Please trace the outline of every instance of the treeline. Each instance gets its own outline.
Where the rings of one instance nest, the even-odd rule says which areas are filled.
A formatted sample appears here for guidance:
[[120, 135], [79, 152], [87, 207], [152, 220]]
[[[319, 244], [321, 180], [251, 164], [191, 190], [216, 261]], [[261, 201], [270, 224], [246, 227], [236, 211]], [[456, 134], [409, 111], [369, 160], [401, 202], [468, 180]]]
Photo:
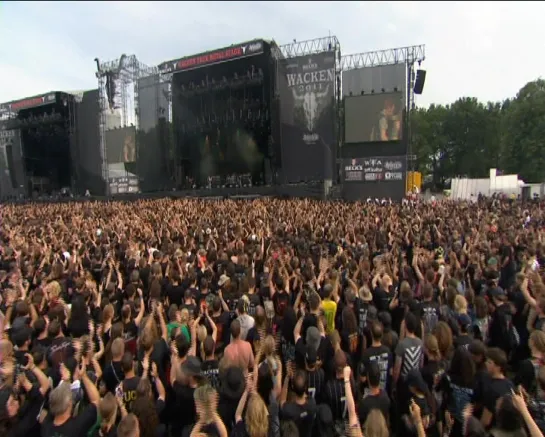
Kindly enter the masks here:
[[514, 98], [500, 102], [483, 104], [475, 98], [461, 98], [449, 105], [432, 105], [426, 109], [414, 109], [411, 118], [412, 153], [416, 158], [413, 164], [416, 170], [421, 171], [433, 185], [438, 187], [444, 184], [447, 179], [454, 177], [486, 178], [490, 168], [497, 168], [505, 174], [519, 174], [524, 181], [530, 183], [545, 181], [545, 80], [539, 79], [524, 86]]

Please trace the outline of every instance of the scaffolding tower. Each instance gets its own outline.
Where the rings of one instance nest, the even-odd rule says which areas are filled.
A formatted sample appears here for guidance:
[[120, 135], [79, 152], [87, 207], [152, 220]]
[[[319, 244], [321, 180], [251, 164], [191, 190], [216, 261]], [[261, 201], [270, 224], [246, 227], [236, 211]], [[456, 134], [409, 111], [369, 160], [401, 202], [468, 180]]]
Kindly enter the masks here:
[[[95, 60], [97, 67], [96, 75], [98, 82], [100, 115], [99, 120], [99, 133], [102, 164], [102, 175], [107, 187], [107, 191], [109, 195], [109, 172], [107, 160], [108, 145], [106, 141], [106, 131], [112, 128], [121, 128], [131, 125], [138, 129], [138, 80], [142, 77], [152, 74], [156, 67], [149, 67], [139, 61], [135, 55], [128, 55], [122, 54], [118, 59], [101, 63], [97, 57]], [[136, 147], [136, 158], [138, 161], [138, 147]]]
[[417, 62], [420, 67], [421, 62], [425, 60], [425, 45], [421, 45], [409, 46], [377, 51], [367, 52], [342, 56], [340, 61], [341, 67], [341, 71], [346, 71], [363, 68], [401, 64], [405, 64], [406, 70], [406, 90], [405, 103], [406, 107], [404, 125], [404, 129], [407, 141], [407, 152], [408, 160], [413, 162], [412, 156], [412, 136], [410, 119], [411, 117], [411, 112], [414, 108], [414, 95], [415, 65]]

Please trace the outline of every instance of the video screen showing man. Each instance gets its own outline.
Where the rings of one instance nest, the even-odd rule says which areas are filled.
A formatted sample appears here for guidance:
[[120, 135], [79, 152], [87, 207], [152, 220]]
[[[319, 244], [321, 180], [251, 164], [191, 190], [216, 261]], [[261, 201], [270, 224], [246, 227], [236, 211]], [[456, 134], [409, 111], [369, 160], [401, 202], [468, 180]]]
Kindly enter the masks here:
[[136, 152], [135, 139], [134, 135], [129, 134], [124, 138], [123, 155], [123, 162], [128, 163], [137, 161], [136, 160]]
[[401, 138], [402, 114], [400, 101], [396, 103], [394, 99], [389, 97], [384, 100], [383, 108], [376, 114], [376, 120], [370, 135], [369, 141], [373, 142], [382, 141], [396, 141]]

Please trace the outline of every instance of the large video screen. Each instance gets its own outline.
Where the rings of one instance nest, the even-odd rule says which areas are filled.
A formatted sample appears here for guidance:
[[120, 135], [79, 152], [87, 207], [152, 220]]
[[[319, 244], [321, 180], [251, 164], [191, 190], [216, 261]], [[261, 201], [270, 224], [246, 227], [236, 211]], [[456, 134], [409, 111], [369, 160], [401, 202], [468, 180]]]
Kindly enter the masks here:
[[107, 160], [108, 164], [123, 163], [131, 163], [136, 161], [136, 143], [135, 138], [136, 136], [135, 129], [133, 126], [124, 128], [108, 130], [105, 135]]
[[344, 122], [345, 143], [387, 142], [392, 141], [398, 141], [402, 139], [404, 102], [402, 93], [397, 92], [395, 93], [367, 94], [356, 96], [346, 96], [344, 104]]

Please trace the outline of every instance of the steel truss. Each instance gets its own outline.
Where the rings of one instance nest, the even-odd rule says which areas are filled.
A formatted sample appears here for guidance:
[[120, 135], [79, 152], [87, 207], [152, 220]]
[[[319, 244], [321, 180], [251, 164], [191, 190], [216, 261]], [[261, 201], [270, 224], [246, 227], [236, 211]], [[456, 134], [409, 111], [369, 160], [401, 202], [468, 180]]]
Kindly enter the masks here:
[[[118, 110], [121, 112], [120, 127], [125, 127], [132, 123], [137, 129], [138, 117], [138, 79], [153, 73], [156, 67], [149, 67], [139, 61], [135, 55], [128, 55], [123, 54], [118, 59], [101, 63], [97, 57], [95, 60], [97, 67], [96, 76], [98, 80], [100, 114], [99, 121], [99, 133], [102, 158], [102, 176], [106, 184], [108, 195], [109, 193], [109, 173], [107, 159], [107, 145], [106, 141], [107, 119], [108, 112]], [[114, 106], [111, 107], [106, 88], [107, 79], [114, 82], [115, 95], [110, 97]], [[138, 160], [138, 144], [136, 144], [136, 156]], [[131, 84], [133, 88], [132, 96], [130, 90]]]

